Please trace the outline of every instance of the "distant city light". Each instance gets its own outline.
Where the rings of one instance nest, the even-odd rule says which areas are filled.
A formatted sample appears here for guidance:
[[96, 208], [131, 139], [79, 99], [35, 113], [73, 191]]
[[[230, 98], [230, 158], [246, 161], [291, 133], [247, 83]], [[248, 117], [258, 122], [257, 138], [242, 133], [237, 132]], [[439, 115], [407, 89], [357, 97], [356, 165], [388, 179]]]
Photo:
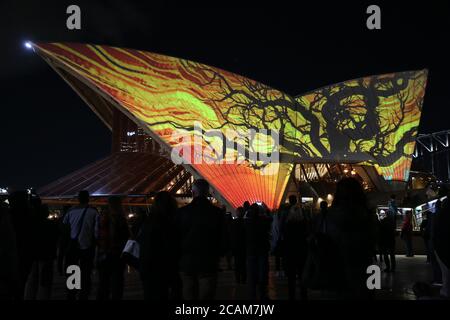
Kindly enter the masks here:
[[58, 214], [54, 213], [50, 213], [47, 218], [49, 220], [54, 220], [58, 218]]

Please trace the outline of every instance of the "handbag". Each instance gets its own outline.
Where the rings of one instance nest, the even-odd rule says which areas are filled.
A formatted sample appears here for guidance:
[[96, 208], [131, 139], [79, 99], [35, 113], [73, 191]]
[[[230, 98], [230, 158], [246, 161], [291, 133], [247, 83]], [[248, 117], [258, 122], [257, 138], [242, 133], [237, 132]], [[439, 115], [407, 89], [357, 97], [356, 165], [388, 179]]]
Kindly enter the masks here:
[[137, 269], [139, 265], [140, 250], [140, 246], [138, 242], [130, 239], [126, 243], [124, 248], [122, 252], [122, 257], [126, 263], [132, 267]]

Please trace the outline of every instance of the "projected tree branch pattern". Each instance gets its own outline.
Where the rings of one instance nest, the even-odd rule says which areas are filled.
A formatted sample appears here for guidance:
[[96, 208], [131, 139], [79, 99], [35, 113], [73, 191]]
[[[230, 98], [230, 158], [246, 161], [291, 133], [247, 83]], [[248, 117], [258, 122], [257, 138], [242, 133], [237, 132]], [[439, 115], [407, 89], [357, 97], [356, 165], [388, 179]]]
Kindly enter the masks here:
[[[93, 45], [52, 43], [36, 45], [38, 52], [88, 85], [99, 90], [115, 100], [119, 108], [126, 111], [152, 135], [169, 147], [176, 147], [180, 142], [173, 139], [173, 133], [178, 129], [194, 135], [194, 121], [201, 122], [205, 130], [238, 131], [267, 129], [278, 131], [280, 139], [280, 163], [269, 164], [272, 174], [262, 173], [263, 168], [248, 163], [234, 164], [193, 164], [188, 166], [210, 182], [215, 189], [233, 206], [241, 205], [244, 200], [265, 201], [271, 209], [279, 204], [294, 163], [303, 162], [348, 162], [372, 165], [387, 179], [407, 180], [419, 122], [427, 75], [425, 70], [395, 73], [361, 78], [324, 87], [296, 97], [287, 94], [250, 79], [213, 67], [190, 61], [142, 51]], [[272, 152], [277, 146], [266, 145], [258, 148], [267, 153]], [[203, 137], [204, 147], [215, 143]], [[240, 141], [245, 149], [251, 148], [246, 140]]]
[[[216, 96], [206, 101], [221, 115], [223, 122], [216, 129], [228, 126], [250, 129], [262, 128], [279, 130], [282, 145], [285, 153], [297, 156], [288, 158], [290, 162], [314, 160], [319, 157], [326, 161], [334, 161], [368, 162], [388, 169], [401, 159], [405, 161], [411, 160], [425, 87], [426, 71], [406, 72], [361, 78], [325, 87], [295, 98], [257, 82], [243, 78], [240, 89], [234, 88], [222, 74], [213, 68], [196, 64], [191, 62], [185, 62], [185, 70], [196, 70], [207, 76], [202, 86], [206, 87], [216, 81], [220, 90], [216, 91]], [[392, 177], [400, 180], [407, 179], [405, 171], [402, 177]], [[221, 108], [222, 103], [227, 103], [229, 107], [225, 109]]]

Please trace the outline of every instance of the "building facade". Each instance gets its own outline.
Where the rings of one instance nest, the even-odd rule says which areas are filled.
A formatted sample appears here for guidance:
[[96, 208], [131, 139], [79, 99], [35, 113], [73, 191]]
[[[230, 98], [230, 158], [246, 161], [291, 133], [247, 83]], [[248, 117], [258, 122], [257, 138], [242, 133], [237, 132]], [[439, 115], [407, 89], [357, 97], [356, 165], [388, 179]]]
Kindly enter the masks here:
[[278, 207], [293, 184], [304, 181], [314, 183], [314, 179], [333, 181], [346, 174], [358, 177], [366, 187], [386, 191], [404, 187], [408, 179], [425, 90], [427, 70], [411, 71], [364, 77], [328, 86], [295, 97], [242, 76], [199, 63], [143, 51], [94, 45], [58, 43], [39, 43], [32, 46], [72, 87], [113, 132], [113, 154], [145, 153], [160, 156], [194, 177], [202, 177], [210, 183], [214, 197], [233, 208], [240, 206], [245, 200], [263, 202], [271, 209]]

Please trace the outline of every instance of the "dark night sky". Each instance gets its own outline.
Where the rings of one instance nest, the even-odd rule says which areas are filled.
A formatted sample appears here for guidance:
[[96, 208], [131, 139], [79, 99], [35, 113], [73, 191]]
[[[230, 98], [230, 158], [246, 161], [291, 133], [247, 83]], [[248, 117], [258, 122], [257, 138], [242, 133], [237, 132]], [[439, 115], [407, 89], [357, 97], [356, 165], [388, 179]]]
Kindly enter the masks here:
[[[153, 1], [109, 1], [105, 2], [83, 1], [18, 1], [2, 0], [0, 7], [0, 33], [2, 44], [0, 55], [1, 109], [0, 135], [2, 143], [0, 157], [0, 186], [41, 186], [110, 153], [110, 133], [68, 85], [39, 57], [23, 47], [24, 40], [86, 42], [135, 48], [191, 59], [238, 73], [292, 94], [298, 94], [332, 83], [372, 74], [426, 68], [430, 71], [419, 133], [427, 133], [450, 128], [449, 112], [450, 82], [449, 42], [450, 5], [443, 1], [391, 1], [387, 3], [358, 1], [357, 5], [344, 1], [325, 2], [314, 0], [312, 4], [302, 4], [292, 7], [277, 1], [268, 6], [262, 2], [243, 8], [241, 2], [229, 7], [201, 8], [182, 6], [154, 6]], [[366, 7], [373, 3], [382, 6], [382, 30], [370, 31], [366, 28]], [[82, 12], [82, 31], [70, 31], [66, 29], [66, 7], [71, 4], [80, 5]]]

